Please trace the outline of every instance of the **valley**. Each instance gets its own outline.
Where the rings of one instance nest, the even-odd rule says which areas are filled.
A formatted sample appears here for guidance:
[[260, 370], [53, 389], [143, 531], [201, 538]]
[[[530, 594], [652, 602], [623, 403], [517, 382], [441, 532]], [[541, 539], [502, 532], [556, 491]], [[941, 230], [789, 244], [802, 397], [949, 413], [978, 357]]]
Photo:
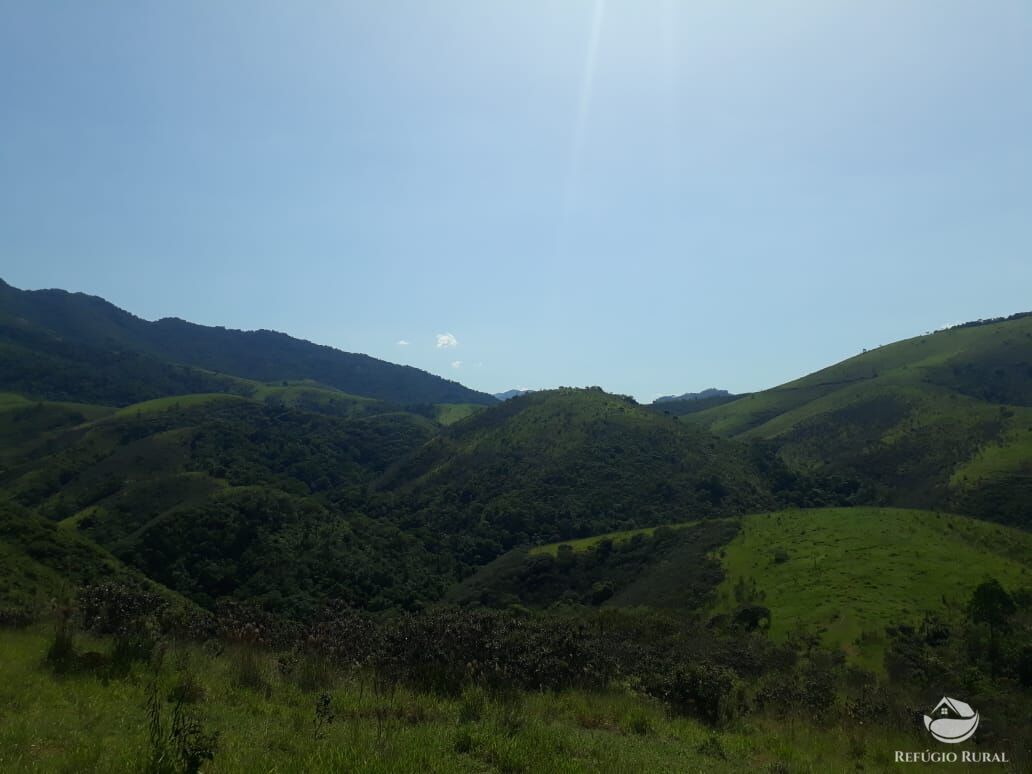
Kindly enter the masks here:
[[[891, 748], [925, 743], [906, 713], [948, 691], [988, 708], [983, 735], [1024, 767], [1032, 673], [1032, 497], [1032, 316], [960, 326], [879, 348], [771, 390], [735, 396], [715, 389], [645, 405], [597, 387], [542, 390], [495, 398], [430, 375], [266, 332], [249, 333], [137, 318], [98, 299], [57, 291], [29, 292], [0, 288], [0, 642], [8, 675], [0, 706], [30, 719], [0, 727], [0, 766], [17, 772], [42, 759], [58, 768], [136, 770], [161, 750], [178, 761], [169, 770], [249, 771], [258, 758], [304, 763], [313, 770], [539, 770], [547, 749], [561, 750], [570, 770], [735, 770], [756, 766], [772, 771], [887, 770]], [[189, 717], [193, 736], [148, 737], [142, 705], [163, 722]], [[155, 690], [176, 697], [186, 684], [193, 699], [154, 702]], [[265, 729], [258, 748], [245, 741], [256, 723]], [[125, 731], [97, 735], [94, 724]]]

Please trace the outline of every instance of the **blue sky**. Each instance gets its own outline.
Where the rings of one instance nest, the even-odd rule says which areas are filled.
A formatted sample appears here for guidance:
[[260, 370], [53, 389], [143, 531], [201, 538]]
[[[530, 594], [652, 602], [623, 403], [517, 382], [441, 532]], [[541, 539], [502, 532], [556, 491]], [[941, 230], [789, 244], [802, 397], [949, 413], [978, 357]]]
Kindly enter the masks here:
[[378, 0], [366, 2], [0, 2], [0, 276], [20, 288], [60, 287], [91, 292], [149, 319], [172, 315], [227, 327], [268, 328], [430, 370], [483, 390], [594, 384], [643, 398], [713, 386], [739, 391], [769, 387], [870, 347], [958, 321], [1032, 310], [1032, 3], [1025, 1], [892, 0], [781, 2]]

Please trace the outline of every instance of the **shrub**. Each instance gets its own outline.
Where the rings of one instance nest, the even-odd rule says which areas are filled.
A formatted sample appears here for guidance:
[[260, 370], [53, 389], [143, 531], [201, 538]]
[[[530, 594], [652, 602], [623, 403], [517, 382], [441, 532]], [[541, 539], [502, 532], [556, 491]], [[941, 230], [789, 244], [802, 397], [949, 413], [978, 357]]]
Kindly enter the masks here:
[[181, 674], [170, 691], [168, 697], [169, 702], [180, 704], [196, 704], [202, 702], [206, 695], [206, 689], [193, 673], [188, 671]]
[[651, 692], [666, 702], [675, 713], [699, 718], [715, 726], [724, 725], [738, 715], [741, 706], [740, 685], [734, 673], [725, 668], [706, 663], [676, 668], [671, 675], [662, 677], [651, 688]]
[[315, 706], [314, 729], [314, 737], [318, 742], [325, 734], [326, 729], [336, 718], [336, 714], [332, 702], [332, 697], [327, 693], [322, 693], [316, 701]]

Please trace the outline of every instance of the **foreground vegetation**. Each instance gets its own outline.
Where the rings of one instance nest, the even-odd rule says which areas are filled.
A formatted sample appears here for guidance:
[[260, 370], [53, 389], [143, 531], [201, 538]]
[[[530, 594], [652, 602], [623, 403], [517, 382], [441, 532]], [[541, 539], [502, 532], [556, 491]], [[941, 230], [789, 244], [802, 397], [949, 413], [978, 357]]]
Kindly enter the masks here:
[[[926, 749], [928, 741], [918, 718], [944, 691], [957, 692], [985, 710], [977, 749], [1006, 750], [1014, 772], [1027, 766], [1029, 664], [1022, 664], [1020, 638], [1032, 619], [1031, 601], [989, 584], [970, 601], [971, 624], [929, 637], [912, 629], [897, 633], [892, 653], [893, 681], [845, 664], [840, 655], [806, 642], [777, 645], [760, 630], [703, 627], [647, 611], [612, 611], [595, 615], [573, 609], [537, 616], [441, 609], [412, 616], [373, 617], [343, 608], [328, 609], [310, 622], [279, 620], [252, 606], [222, 605], [214, 616], [129, 587], [108, 585], [86, 589], [75, 606], [22, 629], [0, 629], [0, 770], [85, 772], [356, 771], [370, 772], [713, 771], [809, 772], [894, 770], [894, 750]], [[973, 650], [982, 613], [998, 609], [978, 595], [1011, 605], [990, 624], [998, 628], [991, 665]]]
[[[189, 711], [205, 734], [217, 734], [205, 772], [442, 772], [715, 771], [819, 772], [852, 770], [858, 763], [872, 771], [887, 770], [894, 749], [918, 747], [925, 742], [914, 735], [864, 729], [857, 734], [776, 718], [754, 718], [718, 731], [697, 720], [670, 715], [659, 702], [616, 687], [606, 691], [534, 692], [499, 698], [473, 689], [455, 697], [400, 688], [379, 696], [371, 679], [333, 676], [307, 689], [277, 671], [275, 658], [264, 654], [255, 665], [265, 684], [254, 687], [242, 680], [240, 655], [214, 655], [195, 645], [179, 645], [166, 652], [161, 669], [141, 664], [116, 681], [88, 673], [55, 677], [43, 661], [50, 637], [38, 631], [0, 631], [0, 767], [3, 771], [132, 772], [151, 770], [156, 746], [151, 738], [147, 705], [156, 684], [163, 722], [169, 723], [177, 703], [168, 699], [189, 684]], [[83, 646], [103, 648], [103, 642], [89, 640]], [[178, 752], [168, 745], [170, 761]]]

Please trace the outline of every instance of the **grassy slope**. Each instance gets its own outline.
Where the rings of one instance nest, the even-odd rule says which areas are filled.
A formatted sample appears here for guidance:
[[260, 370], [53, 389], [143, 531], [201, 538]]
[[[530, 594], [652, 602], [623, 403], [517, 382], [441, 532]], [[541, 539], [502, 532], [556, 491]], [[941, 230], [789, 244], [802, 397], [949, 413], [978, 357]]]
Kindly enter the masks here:
[[435, 404], [435, 417], [437, 421], [443, 425], [451, 425], [476, 413], [484, 409], [484, 406], [470, 403], [463, 403], [459, 404]]
[[[615, 545], [631, 539], [636, 535], [653, 535], [657, 527], [646, 527], [637, 529], [616, 531], [583, 538], [535, 546], [528, 551], [528, 555], [546, 555], [557, 556], [560, 545], [570, 545], [575, 552], [583, 552], [595, 549], [601, 543], [606, 540], [612, 541]], [[671, 529], [677, 529], [697, 524], [697, 520], [667, 525]]]
[[[220, 732], [215, 760], [203, 770], [211, 772], [299, 771], [314, 772], [628, 772], [737, 772], [782, 764], [780, 770], [804, 773], [854, 770], [856, 745], [844, 731], [761, 718], [737, 728], [716, 733], [695, 721], [669, 717], [656, 703], [621, 689], [598, 693], [523, 694], [515, 711], [489, 700], [478, 718], [460, 722], [461, 701], [402, 690], [384, 698], [355, 678], [326, 681], [337, 717], [320, 740], [313, 737], [317, 693], [306, 692], [278, 676], [271, 655], [260, 665], [270, 683], [267, 693], [240, 687], [235, 680], [232, 654], [213, 658], [200, 648], [181, 646], [167, 656], [157, 682], [164, 696], [185, 668], [203, 687], [204, 699], [192, 707], [207, 730]], [[56, 678], [40, 665], [50, 639], [41, 630], [0, 631], [0, 768], [4, 771], [132, 772], [142, 770], [147, 754], [146, 689], [152, 678], [151, 672], [138, 666], [129, 678], [109, 681], [86, 675]], [[890, 771], [893, 749], [909, 749], [924, 742], [911, 735], [871, 730], [860, 734], [865, 771]], [[724, 758], [699, 749], [716, 738]], [[86, 642], [82, 645], [103, 650], [103, 643]]]
[[[799, 630], [819, 631], [826, 643], [841, 646], [868, 666], [880, 666], [883, 646], [880, 636], [886, 624], [919, 624], [926, 612], [943, 615], [959, 607], [986, 577], [996, 577], [1006, 588], [1032, 587], [1032, 536], [1020, 531], [959, 516], [900, 509], [853, 508], [779, 512], [745, 517], [740, 535], [728, 545], [722, 559], [728, 575], [718, 593], [718, 609], [729, 610], [735, 607], [734, 588], [742, 578], [754, 582], [764, 597], [759, 602], [772, 610], [772, 636], [784, 637]], [[778, 564], [773, 556], [778, 548], [787, 552], [788, 559]], [[856, 641], [865, 632], [873, 636], [859, 646]]]
[[37, 611], [46, 609], [54, 603], [61, 603], [72, 599], [78, 588], [84, 584], [114, 581], [133, 584], [144, 583], [142, 576], [127, 567], [93, 542], [6, 501], [0, 501], [0, 608]]
[[836, 466], [862, 471], [889, 488], [891, 501], [902, 504], [963, 506], [965, 511], [1016, 523], [1029, 523], [1028, 509], [1013, 503], [1007, 512], [970, 496], [973, 490], [998, 485], [1011, 489], [1030, 486], [1032, 471], [1032, 317], [991, 324], [947, 330], [883, 346], [784, 385], [685, 417], [685, 421], [701, 424], [722, 435], [777, 440], [787, 461], [802, 467]]

